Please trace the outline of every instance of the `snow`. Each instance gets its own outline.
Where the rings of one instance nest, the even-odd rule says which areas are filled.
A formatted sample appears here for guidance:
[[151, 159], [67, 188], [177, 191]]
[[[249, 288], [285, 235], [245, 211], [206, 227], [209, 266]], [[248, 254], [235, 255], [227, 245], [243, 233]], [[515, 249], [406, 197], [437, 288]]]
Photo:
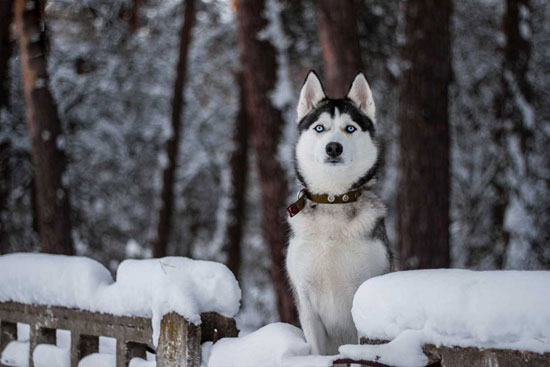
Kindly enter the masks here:
[[116, 340], [115, 338], [99, 336], [99, 353], [114, 354], [116, 354]]
[[283, 361], [282, 367], [332, 367], [335, 360], [341, 358], [339, 355], [335, 356], [307, 355], [309, 356], [296, 356], [285, 358]]
[[2, 365], [13, 366], [26, 367], [28, 366], [29, 346], [28, 341], [10, 341], [4, 349], [1, 354], [0, 362]]
[[141, 358], [132, 358], [129, 364], [129, 367], [156, 367], [156, 361], [148, 361]]
[[[373, 339], [394, 340], [399, 348], [413, 349], [415, 337], [422, 344], [487, 348], [504, 348], [540, 352], [550, 352], [550, 271], [489, 271], [481, 272], [452, 269], [395, 272], [367, 280], [356, 293], [353, 304], [352, 313], [359, 335]], [[346, 346], [340, 352], [352, 354], [360, 350]], [[373, 353], [383, 352], [383, 348], [378, 346], [377, 351], [371, 347]], [[415, 330], [414, 334], [407, 333]]]
[[344, 345], [339, 348], [339, 351], [344, 358], [349, 358], [355, 360], [361, 360], [376, 361], [388, 365], [406, 367], [418, 367], [427, 365], [428, 359], [422, 351], [422, 339], [420, 331], [412, 330], [407, 330], [398, 335], [394, 340], [387, 344], [373, 345]]
[[33, 352], [33, 359], [35, 367], [70, 367], [70, 349], [61, 347], [54, 345], [45, 344], [37, 345]]
[[535, 113], [533, 107], [527, 100], [524, 94], [523, 94], [513, 73], [508, 70], [504, 72], [505, 79], [510, 89], [514, 96], [514, 101], [516, 105], [519, 109], [521, 113], [522, 117], [522, 123], [528, 128], [533, 128], [535, 125]]
[[88, 258], [41, 254], [9, 254], [0, 257], [0, 278], [4, 280], [0, 285], [0, 301], [12, 301], [33, 304], [53, 305], [89, 309], [94, 308], [92, 304], [97, 294], [113, 282], [112, 278], [108, 270], [99, 263]]
[[116, 367], [116, 357], [114, 354], [98, 353], [94, 353], [84, 357], [79, 363], [77, 367]]
[[[56, 345], [42, 344], [37, 345], [33, 352], [33, 359], [35, 367], [70, 367], [70, 346], [71, 338], [70, 331], [61, 329], [56, 329]], [[3, 351], [1, 361], [2, 365], [24, 367], [28, 366], [29, 348], [29, 334], [30, 328], [28, 324], [17, 323], [17, 341], [10, 342]], [[108, 340], [113, 338], [104, 338]]]
[[276, 55], [278, 68], [277, 71], [277, 80], [273, 91], [270, 92], [270, 98], [273, 105], [279, 109], [283, 110], [294, 102], [294, 97], [292, 84], [289, 77], [289, 64], [287, 51], [290, 41], [284, 31], [281, 16], [281, 6], [276, 0], [268, 0], [265, 5], [264, 16], [267, 21], [266, 27], [259, 32], [257, 36], [258, 40], [266, 40], [270, 41], [278, 52]]
[[263, 327], [256, 331], [245, 336], [236, 338], [225, 338], [221, 339], [211, 347], [210, 354], [207, 364], [208, 367], [275, 367], [288, 366], [284, 360], [295, 356], [307, 356], [309, 353], [309, 347], [305, 340], [301, 330], [291, 325], [282, 323], [274, 323]]
[[195, 324], [200, 324], [200, 313], [205, 312], [216, 312], [231, 318], [238, 312], [241, 294], [237, 281], [229, 269], [222, 264], [206, 261], [193, 260], [186, 258], [170, 257], [146, 260], [125, 260], [118, 266], [116, 283], [106, 268], [94, 260], [82, 257], [42, 254], [20, 254], [0, 255], [0, 279], [4, 279], [0, 287], [0, 301], [12, 301], [24, 303], [67, 307], [119, 315], [151, 317], [153, 326], [153, 340], [156, 344], [160, 330], [160, 321], [164, 315], [170, 312], [176, 312]]

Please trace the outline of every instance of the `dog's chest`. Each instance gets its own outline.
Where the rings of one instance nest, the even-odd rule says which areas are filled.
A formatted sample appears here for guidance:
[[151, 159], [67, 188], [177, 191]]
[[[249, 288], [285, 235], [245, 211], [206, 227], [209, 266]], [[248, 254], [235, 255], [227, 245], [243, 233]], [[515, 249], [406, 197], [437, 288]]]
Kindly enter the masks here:
[[386, 248], [381, 241], [374, 239], [370, 236], [373, 227], [382, 212], [364, 207], [343, 206], [317, 207], [306, 211], [302, 217], [296, 216], [291, 222], [294, 235], [290, 242], [287, 264], [290, 276], [296, 287], [306, 288], [310, 290], [317, 289], [323, 292], [353, 294], [359, 285], [366, 279], [383, 273], [387, 270], [388, 258]]

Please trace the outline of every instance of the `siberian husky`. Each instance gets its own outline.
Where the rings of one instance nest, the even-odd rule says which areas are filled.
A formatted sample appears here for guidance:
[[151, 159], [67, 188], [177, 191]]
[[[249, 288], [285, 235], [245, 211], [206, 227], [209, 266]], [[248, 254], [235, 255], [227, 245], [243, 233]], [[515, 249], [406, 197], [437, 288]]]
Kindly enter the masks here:
[[286, 262], [287, 269], [294, 291], [301, 324], [307, 341], [310, 345], [312, 354], [336, 354], [340, 345], [358, 343], [358, 338], [351, 314], [353, 296], [360, 285], [369, 278], [389, 272], [393, 265], [384, 223], [385, 206], [373, 190], [379, 158], [379, 151], [375, 134], [376, 129], [375, 106], [370, 88], [364, 75], [360, 72], [355, 78], [345, 99], [331, 99], [326, 96], [320, 80], [314, 72], [309, 72], [301, 91], [297, 109], [298, 135], [295, 154], [295, 164], [296, 174], [303, 188], [300, 192], [298, 200], [287, 208], [291, 217], [289, 221], [292, 231]]

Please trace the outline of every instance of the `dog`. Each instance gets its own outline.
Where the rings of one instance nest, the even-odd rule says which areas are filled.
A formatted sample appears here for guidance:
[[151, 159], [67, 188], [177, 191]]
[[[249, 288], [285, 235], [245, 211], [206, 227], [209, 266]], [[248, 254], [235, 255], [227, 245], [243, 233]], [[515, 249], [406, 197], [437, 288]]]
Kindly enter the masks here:
[[369, 278], [389, 272], [393, 266], [393, 258], [389, 246], [384, 221], [386, 210], [385, 205], [373, 190], [380, 154], [376, 134], [375, 104], [368, 82], [361, 72], [354, 79], [346, 98], [340, 99], [328, 98], [317, 75], [311, 70], [302, 87], [297, 109], [297, 125], [298, 135], [295, 151], [295, 169], [297, 177], [303, 188], [300, 192], [298, 200], [287, 208], [290, 218], [291, 235], [286, 260], [286, 267], [294, 293], [301, 325], [312, 354], [330, 355], [337, 354], [339, 345], [358, 343], [358, 335], [352, 319], [351, 311], [354, 294], [360, 285]]

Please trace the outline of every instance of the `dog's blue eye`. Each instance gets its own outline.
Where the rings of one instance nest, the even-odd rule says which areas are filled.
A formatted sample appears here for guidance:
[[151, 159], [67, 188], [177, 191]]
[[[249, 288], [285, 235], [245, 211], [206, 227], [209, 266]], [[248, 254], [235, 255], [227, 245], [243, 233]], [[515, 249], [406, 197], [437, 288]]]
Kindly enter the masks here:
[[324, 126], [322, 125], [316, 125], [314, 129], [318, 132], [323, 132], [324, 130]]
[[352, 133], [357, 129], [354, 126], [350, 125], [349, 124], [346, 128], [346, 130], [348, 133]]

